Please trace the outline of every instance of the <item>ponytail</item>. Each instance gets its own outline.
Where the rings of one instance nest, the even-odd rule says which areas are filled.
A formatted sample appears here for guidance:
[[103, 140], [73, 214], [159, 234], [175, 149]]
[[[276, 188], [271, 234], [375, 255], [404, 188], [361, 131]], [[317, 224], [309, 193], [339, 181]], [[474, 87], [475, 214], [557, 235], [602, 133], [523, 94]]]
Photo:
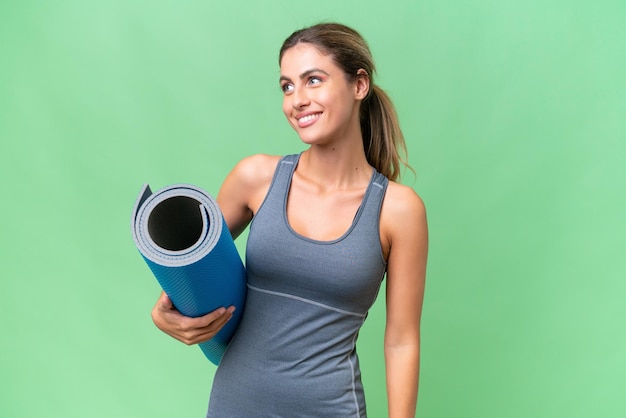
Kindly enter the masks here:
[[392, 181], [400, 179], [400, 163], [412, 170], [406, 161], [407, 150], [404, 138], [394, 106], [389, 96], [379, 87], [374, 85], [366, 99], [361, 104], [360, 118], [364, 149], [368, 162], [382, 174]]

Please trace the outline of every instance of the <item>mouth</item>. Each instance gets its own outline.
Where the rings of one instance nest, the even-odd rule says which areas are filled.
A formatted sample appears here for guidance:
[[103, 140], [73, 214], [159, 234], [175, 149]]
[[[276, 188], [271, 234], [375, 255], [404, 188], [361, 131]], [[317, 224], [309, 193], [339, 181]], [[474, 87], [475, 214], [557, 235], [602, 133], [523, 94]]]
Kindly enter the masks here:
[[302, 115], [296, 115], [295, 119], [297, 120], [297, 123], [300, 128], [309, 126], [317, 121], [317, 119], [321, 116], [322, 112], [318, 112], [316, 113], [310, 113]]

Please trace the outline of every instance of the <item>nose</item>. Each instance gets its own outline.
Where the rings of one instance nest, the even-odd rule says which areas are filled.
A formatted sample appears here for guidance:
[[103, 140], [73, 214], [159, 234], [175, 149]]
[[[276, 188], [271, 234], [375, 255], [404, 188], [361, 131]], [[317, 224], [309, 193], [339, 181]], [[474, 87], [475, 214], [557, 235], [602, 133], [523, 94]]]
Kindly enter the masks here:
[[310, 103], [310, 99], [305, 89], [301, 87], [295, 87], [292, 97], [292, 104], [293, 108], [298, 109], [308, 106]]

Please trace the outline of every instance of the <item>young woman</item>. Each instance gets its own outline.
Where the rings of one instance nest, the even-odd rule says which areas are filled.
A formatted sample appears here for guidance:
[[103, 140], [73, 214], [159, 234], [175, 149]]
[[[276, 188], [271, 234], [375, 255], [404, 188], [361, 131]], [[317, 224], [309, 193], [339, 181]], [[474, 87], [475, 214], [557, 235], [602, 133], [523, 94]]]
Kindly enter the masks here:
[[[243, 159], [226, 178], [217, 199], [234, 238], [250, 224], [246, 255], [248, 292], [243, 319], [216, 372], [207, 417], [366, 417], [365, 403], [355, 346], [358, 332], [386, 274], [386, 303], [387, 315], [384, 342], [389, 418], [415, 416], [419, 368], [420, 325], [427, 255], [427, 228], [424, 204], [413, 190], [396, 182], [405, 145], [393, 107], [387, 95], [373, 83], [374, 64], [366, 42], [355, 30], [339, 24], [319, 24], [293, 33], [279, 50], [280, 84], [284, 97], [283, 108], [286, 118], [308, 149], [300, 154], [283, 157], [257, 155]], [[152, 311], [154, 323], [166, 333], [190, 345], [211, 339], [231, 316], [234, 308], [223, 308], [199, 318], [183, 317], [163, 293]]]

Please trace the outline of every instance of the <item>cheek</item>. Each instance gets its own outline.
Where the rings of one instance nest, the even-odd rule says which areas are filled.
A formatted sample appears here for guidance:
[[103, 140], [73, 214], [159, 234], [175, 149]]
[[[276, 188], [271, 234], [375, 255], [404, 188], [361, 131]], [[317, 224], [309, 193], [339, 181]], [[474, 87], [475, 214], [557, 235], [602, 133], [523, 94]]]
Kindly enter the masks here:
[[328, 109], [332, 109], [334, 113], [342, 113], [348, 108], [349, 108], [353, 100], [347, 91], [342, 88], [337, 87], [330, 89], [320, 90], [315, 97], [316, 101]]
[[293, 109], [291, 105], [291, 101], [286, 97], [283, 100], [282, 109], [285, 116], [287, 120], [289, 125], [294, 129], [296, 129], [297, 125], [292, 116]]
[[290, 116], [291, 110], [291, 106], [290, 106], [287, 98], [285, 97], [283, 100], [282, 104], [282, 108], [283, 112], [288, 119]]

